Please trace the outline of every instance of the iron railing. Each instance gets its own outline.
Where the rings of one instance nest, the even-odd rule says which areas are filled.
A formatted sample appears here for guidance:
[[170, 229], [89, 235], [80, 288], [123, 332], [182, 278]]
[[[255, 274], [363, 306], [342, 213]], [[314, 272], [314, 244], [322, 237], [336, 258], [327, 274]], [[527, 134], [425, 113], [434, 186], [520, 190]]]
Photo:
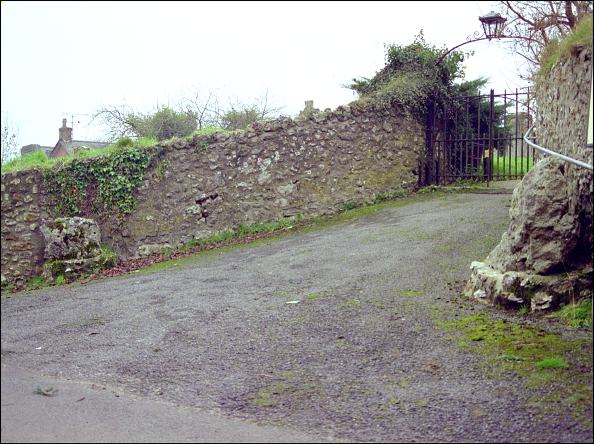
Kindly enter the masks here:
[[530, 132], [536, 127], [533, 124], [526, 132], [524, 135], [524, 140], [527, 144], [536, 149], [544, 153], [552, 156], [557, 157], [568, 162], [586, 169], [593, 171], [593, 166], [587, 163], [556, 152], [541, 146], [532, 142], [528, 139]]
[[485, 181], [519, 179], [533, 166], [534, 149], [524, 143], [523, 132], [532, 124], [534, 111], [531, 105], [530, 91], [521, 92], [517, 90], [496, 95], [492, 89], [490, 94], [457, 97], [444, 109], [432, 110], [428, 123], [428, 133], [427, 160], [430, 168], [427, 174], [427, 183], [441, 183], [445, 184], [458, 180], [472, 180]]

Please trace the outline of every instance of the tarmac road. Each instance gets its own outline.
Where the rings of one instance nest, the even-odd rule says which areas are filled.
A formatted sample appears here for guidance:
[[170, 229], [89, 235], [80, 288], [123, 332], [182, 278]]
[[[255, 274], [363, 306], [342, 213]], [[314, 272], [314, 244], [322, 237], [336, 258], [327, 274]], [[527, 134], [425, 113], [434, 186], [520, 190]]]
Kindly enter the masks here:
[[[219, 253], [203, 254], [167, 269], [58, 288], [46, 289], [2, 299], [2, 442], [100, 441], [105, 442], [265, 442], [362, 441], [393, 442], [592, 442], [592, 428], [577, 421], [568, 413], [545, 417], [529, 406], [532, 393], [515, 379], [489, 379], [476, 365], [480, 357], [458, 347], [437, 327], [431, 313], [456, 310], [465, 315], [487, 309], [472, 302], [458, 302], [462, 283], [468, 278], [470, 261], [484, 259], [506, 228], [510, 194], [448, 194], [388, 208], [376, 214], [316, 231], [302, 232], [260, 244]], [[32, 394], [36, 388], [59, 388], [54, 397]]]

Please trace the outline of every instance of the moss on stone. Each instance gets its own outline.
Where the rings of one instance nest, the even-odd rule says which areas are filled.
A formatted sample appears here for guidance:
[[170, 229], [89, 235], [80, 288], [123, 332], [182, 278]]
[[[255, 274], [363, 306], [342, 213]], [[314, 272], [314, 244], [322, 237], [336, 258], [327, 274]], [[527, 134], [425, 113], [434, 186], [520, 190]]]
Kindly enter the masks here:
[[44, 264], [44, 274], [49, 277], [53, 278], [59, 275], [63, 275], [65, 276], [70, 273], [69, 265], [67, 260], [57, 260], [53, 261], [49, 261]]

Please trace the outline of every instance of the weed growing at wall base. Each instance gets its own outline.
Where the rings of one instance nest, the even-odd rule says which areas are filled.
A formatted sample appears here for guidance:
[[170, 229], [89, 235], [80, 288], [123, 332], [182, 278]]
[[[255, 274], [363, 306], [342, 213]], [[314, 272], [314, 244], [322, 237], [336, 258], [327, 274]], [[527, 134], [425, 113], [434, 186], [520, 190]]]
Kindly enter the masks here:
[[583, 299], [576, 303], [576, 302], [571, 303], [563, 307], [559, 310], [549, 315], [549, 317], [561, 319], [566, 323], [575, 328], [580, 327], [592, 327], [592, 301], [591, 297], [586, 299]]
[[302, 220], [302, 216], [298, 214], [298, 216], [281, 220], [276, 222], [264, 223], [257, 223], [249, 225], [241, 224], [234, 229], [229, 229], [212, 235], [203, 239], [194, 239], [181, 247], [182, 251], [198, 247], [239, 239], [261, 233], [271, 233], [281, 230], [285, 230], [293, 228], [293, 226], [299, 224]]

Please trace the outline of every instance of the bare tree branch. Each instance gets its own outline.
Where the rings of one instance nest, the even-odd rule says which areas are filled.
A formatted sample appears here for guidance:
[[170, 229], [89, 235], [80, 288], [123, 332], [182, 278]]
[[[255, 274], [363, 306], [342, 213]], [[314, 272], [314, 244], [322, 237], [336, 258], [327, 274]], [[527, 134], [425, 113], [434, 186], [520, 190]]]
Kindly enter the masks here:
[[219, 126], [221, 111], [216, 91], [208, 90], [206, 98], [197, 90], [192, 93], [190, 97], [182, 99], [179, 107], [196, 115], [197, 123], [197, 128], [200, 129], [210, 126]]
[[125, 105], [119, 106], [112, 106], [100, 108], [92, 117], [90, 123], [94, 122], [96, 118], [108, 128], [106, 136], [109, 141], [113, 142], [125, 136], [138, 136], [138, 129], [135, 124], [133, 117], [136, 113], [132, 109]]
[[17, 128], [9, 124], [7, 120], [6, 120], [1, 129], [1, 145], [0, 149], [1, 153], [1, 164], [3, 165], [19, 155], [18, 130]]
[[[532, 72], [538, 65], [539, 59], [545, 46], [552, 40], [558, 39], [563, 37], [573, 30], [583, 15], [592, 14], [592, 1], [578, 0], [516, 1], [509, 1], [505, 0], [500, 3], [500, 8], [504, 14], [511, 14], [508, 28], [513, 28], [513, 35], [524, 37], [523, 40], [514, 41], [514, 51], [530, 62]], [[531, 76], [530, 72], [527, 77]]]

